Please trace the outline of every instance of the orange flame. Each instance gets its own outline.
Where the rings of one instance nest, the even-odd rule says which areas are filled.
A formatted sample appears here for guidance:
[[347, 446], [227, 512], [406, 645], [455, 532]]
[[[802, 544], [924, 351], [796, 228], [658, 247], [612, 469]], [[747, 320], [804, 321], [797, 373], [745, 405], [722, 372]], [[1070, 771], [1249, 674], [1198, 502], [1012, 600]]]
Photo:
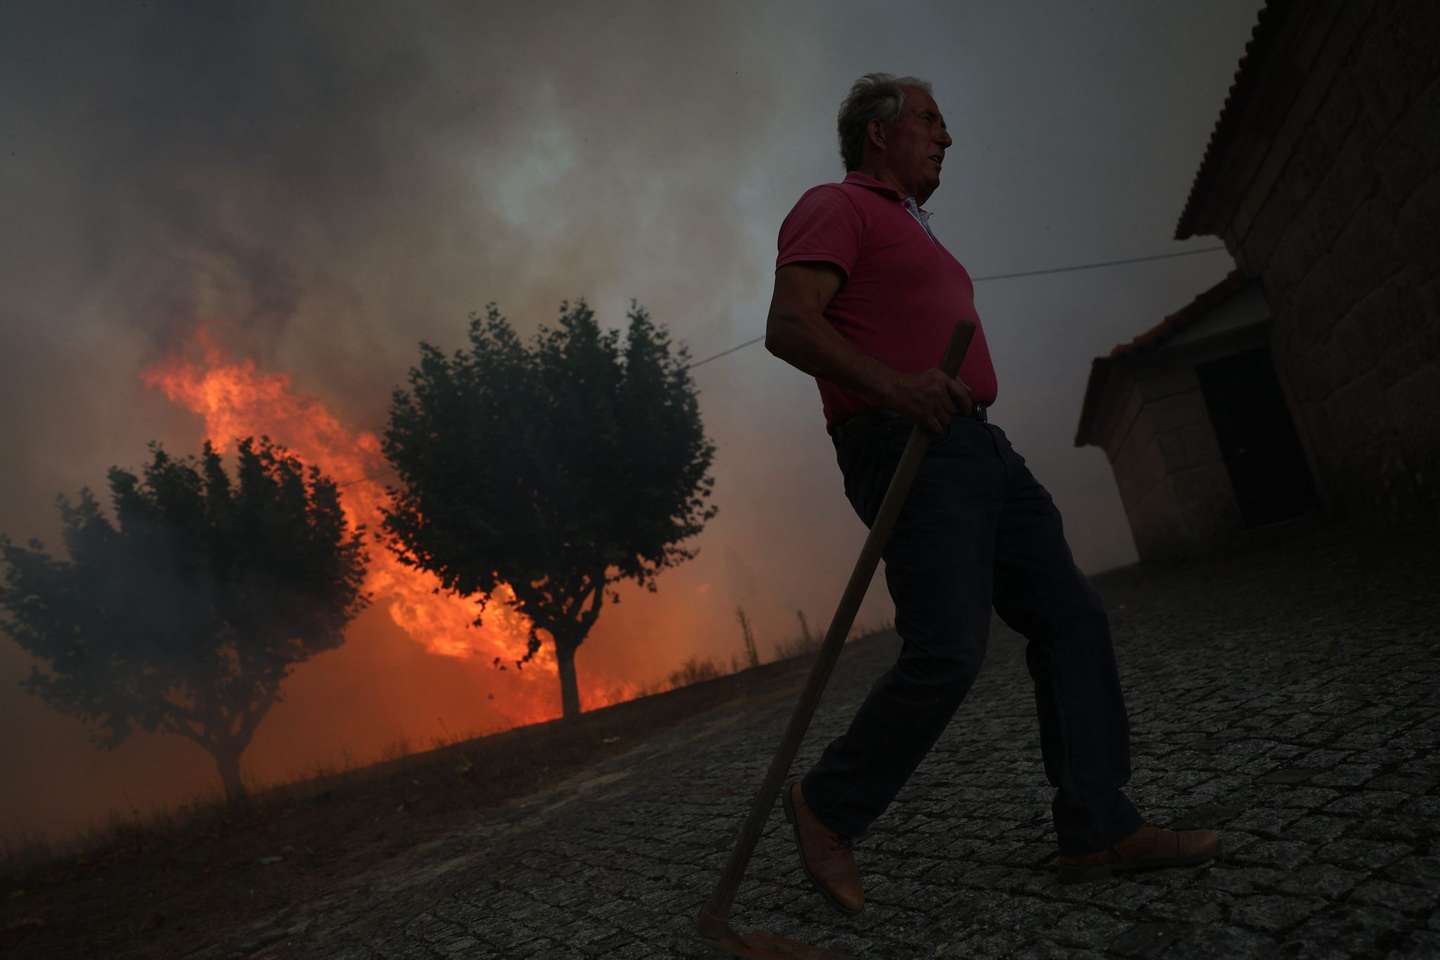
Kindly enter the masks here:
[[[349, 429], [318, 400], [296, 392], [288, 375], [259, 371], [251, 359], [228, 360], [203, 327], [196, 330], [190, 348], [142, 372], [142, 381], [205, 420], [205, 435], [221, 452], [245, 436], [267, 436], [338, 482], [347, 520], [369, 531], [369, 563], [365, 588], [399, 628], [433, 654], [454, 657], [482, 656], [510, 664], [524, 656], [531, 621], [508, 605], [515, 595], [503, 584], [484, 609], [482, 627], [472, 625], [480, 610], [480, 601], [443, 592], [436, 576], [404, 565], [372, 536], [382, 525], [381, 506], [387, 501], [381, 476], [389, 472], [376, 434]], [[529, 689], [522, 698], [531, 702], [515, 716], [518, 723], [539, 722], [559, 715], [558, 672], [552, 646], [547, 642], [519, 675]], [[591, 681], [580, 690], [585, 710], [633, 697], [634, 685], [623, 682], [604, 685]], [[199, 360], [185, 358], [184, 354], [199, 355]]]

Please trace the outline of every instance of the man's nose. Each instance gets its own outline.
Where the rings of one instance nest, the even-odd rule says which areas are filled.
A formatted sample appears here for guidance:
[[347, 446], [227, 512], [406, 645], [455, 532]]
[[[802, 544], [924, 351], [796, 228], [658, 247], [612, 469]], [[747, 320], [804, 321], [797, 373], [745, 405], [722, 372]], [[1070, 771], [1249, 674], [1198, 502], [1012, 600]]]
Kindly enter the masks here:
[[942, 131], [942, 132], [938, 141], [946, 148], [952, 145], [953, 141], [947, 131]]

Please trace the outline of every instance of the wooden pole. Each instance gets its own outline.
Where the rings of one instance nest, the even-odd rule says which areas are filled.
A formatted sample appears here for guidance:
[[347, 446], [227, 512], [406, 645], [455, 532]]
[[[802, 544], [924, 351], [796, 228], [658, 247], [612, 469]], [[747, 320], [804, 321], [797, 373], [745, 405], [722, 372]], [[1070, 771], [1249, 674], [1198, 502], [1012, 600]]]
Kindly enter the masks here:
[[[814, 666], [777, 751], [756, 794], [733, 851], [714, 892], [696, 919], [701, 933], [716, 940], [730, 933], [727, 920], [740, 882], [830, 676], [917, 473], [930, 444], [930, 435], [917, 424], [912, 431], [832, 620]], [[975, 330], [973, 323], [961, 322], [955, 329], [939, 368], [951, 376], [956, 375]]]

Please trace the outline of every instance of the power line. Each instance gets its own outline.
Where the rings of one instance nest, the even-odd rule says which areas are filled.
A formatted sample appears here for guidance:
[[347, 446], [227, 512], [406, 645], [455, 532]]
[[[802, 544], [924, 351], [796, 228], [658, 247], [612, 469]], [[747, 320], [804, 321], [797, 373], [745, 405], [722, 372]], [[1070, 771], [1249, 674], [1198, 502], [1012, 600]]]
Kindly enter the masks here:
[[[1224, 245], [1193, 250], [1129, 258], [1062, 267], [993, 275], [972, 278], [973, 283], [1102, 268], [1112, 266], [1180, 257], [1225, 250]], [[764, 340], [764, 335], [760, 335], [690, 364], [684, 369], [691, 369], [721, 358]]]
[[[1092, 263], [1003, 274], [998, 274], [972, 278], [972, 283], [1069, 272], [1195, 255], [1225, 250], [1225, 246], [1214, 246], [1207, 248], [1105, 261]], [[764, 334], [750, 339], [690, 364], [683, 368], [688, 370], [721, 358], [764, 340]], [[367, 476], [335, 484], [338, 488], [369, 480], [376, 480], [380, 478]]]
[[1059, 273], [1141, 262], [1188, 256], [1210, 252], [1226, 250], [1222, 245], [1199, 249], [1138, 257], [1071, 266], [1013, 273], [992, 275], [984, 277], [974, 278], [974, 282], [978, 282], [1038, 275]]

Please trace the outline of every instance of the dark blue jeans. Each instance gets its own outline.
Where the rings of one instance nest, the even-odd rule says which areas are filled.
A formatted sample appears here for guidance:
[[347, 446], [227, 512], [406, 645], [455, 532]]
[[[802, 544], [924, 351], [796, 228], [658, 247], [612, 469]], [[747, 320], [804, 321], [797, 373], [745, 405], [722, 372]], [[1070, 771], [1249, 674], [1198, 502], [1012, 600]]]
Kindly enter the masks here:
[[[884, 811], [941, 734], [970, 689], [985, 656], [992, 606], [1003, 621], [1027, 639], [1026, 660], [1034, 685], [1045, 773], [1056, 792], [1051, 809], [1062, 854], [1097, 851], [1140, 827], [1142, 817], [1121, 790], [1131, 777], [1128, 721], [1103, 602], [1073, 562], [1056, 506], [997, 425], [957, 416], [944, 436], [934, 438], [883, 554], [902, 647], [897, 663], [878, 679], [844, 735], [833, 741], [801, 783], [805, 801], [832, 831], [859, 838]], [[834, 441], [848, 499], [867, 527], [873, 523], [912, 426], [898, 417], [865, 418], [844, 426]]]

